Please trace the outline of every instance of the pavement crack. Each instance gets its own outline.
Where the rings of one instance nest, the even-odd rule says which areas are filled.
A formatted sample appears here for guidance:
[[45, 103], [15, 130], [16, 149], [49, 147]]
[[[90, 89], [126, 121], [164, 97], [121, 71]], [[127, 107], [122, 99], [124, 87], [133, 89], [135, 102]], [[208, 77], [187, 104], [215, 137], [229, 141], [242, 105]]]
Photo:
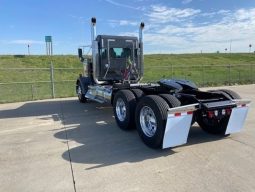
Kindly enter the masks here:
[[237, 140], [238, 139], [229, 138], [229, 139], [242, 144], [244, 145], [252, 148], [255, 149], [255, 147], [244, 142]]
[[74, 175], [74, 171], [73, 169], [71, 156], [69, 142], [67, 131], [67, 129], [65, 123], [65, 117], [63, 112], [63, 108], [62, 101], [60, 102], [61, 110], [61, 119], [63, 120], [61, 120], [64, 127], [63, 127], [65, 131], [65, 136], [68, 152], [69, 160], [71, 172], [73, 184], [74, 190], [74, 192], [77, 192], [76, 187], [76, 185]]

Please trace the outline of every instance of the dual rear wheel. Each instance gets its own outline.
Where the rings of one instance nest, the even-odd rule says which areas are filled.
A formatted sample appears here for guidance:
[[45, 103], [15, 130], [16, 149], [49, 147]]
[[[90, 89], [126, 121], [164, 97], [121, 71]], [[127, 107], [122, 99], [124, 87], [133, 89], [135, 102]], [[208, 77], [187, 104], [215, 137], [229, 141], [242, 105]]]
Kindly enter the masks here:
[[[145, 95], [142, 90], [135, 89], [133, 90], [121, 90], [117, 92], [114, 98], [113, 103], [113, 107], [114, 111], [115, 119], [118, 125], [121, 129], [126, 130], [137, 128], [139, 135], [143, 141], [146, 145], [152, 148], [161, 148], [165, 130], [167, 118], [167, 110], [170, 108], [177, 107], [181, 105], [180, 101], [175, 97], [169, 94], [151, 95]], [[210, 119], [204, 115], [200, 111], [196, 115], [196, 120], [200, 126], [203, 130], [209, 133], [216, 134], [224, 134], [226, 130], [229, 118], [230, 117], [225, 117], [220, 120]], [[221, 94], [229, 99], [240, 99], [240, 96], [236, 93], [232, 91], [228, 90], [217, 90], [212, 92]]]
[[180, 106], [180, 101], [171, 95], [167, 94], [157, 95], [149, 95], [145, 96], [141, 90], [137, 89], [135, 90], [121, 90], [117, 92], [114, 98], [113, 103], [113, 107], [114, 111], [115, 119], [117, 123], [120, 128], [126, 130], [131, 129], [136, 127], [141, 138], [146, 145], [152, 148], [157, 148], [161, 147], [165, 130], [166, 123], [167, 119], [167, 110], [172, 107]]

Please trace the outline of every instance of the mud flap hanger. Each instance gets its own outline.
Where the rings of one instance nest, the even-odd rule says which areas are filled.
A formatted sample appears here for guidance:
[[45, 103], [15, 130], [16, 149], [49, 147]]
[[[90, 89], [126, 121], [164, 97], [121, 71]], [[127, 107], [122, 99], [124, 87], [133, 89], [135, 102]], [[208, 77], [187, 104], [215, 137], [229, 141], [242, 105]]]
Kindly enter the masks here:
[[[193, 104], [174, 108], [169, 109], [168, 112], [167, 122], [163, 139], [162, 148], [166, 148], [178, 146], [187, 143], [187, 139], [193, 117], [193, 112], [199, 109], [200, 109], [200, 103], [195, 103], [197, 104]], [[232, 108], [232, 111], [228, 124], [225, 134], [228, 134], [238, 132], [242, 129], [244, 122], [246, 118], [249, 106], [247, 105], [251, 102], [248, 100], [232, 100], [236, 105], [236, 107]]]

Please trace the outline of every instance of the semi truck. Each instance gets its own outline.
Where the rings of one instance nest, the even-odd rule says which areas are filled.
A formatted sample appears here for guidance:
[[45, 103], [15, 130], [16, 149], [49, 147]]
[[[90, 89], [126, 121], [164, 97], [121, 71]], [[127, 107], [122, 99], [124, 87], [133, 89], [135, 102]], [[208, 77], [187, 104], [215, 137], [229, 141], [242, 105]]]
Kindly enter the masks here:
[[83, 55], [83, 50], [79, 47], [78, 52], [79, 58], [84, 67], [84, 74], [79, 76], [76, 82], [76, 92], [81, 103], [86, 103], [88, 99], [101, 103], [109, 102], [113, 107], [113, 111], [116, 122], [119, 128], [123, 130], [137, 129], [138, 133], [142, 140], [148, 147], [155, 148], [166, 148], [178, 146], [186, 143], [191, 126], [196, 122], [205, 131], [211, 134], [226, 135], [240, 131], [244, 124], [247, 114], [250, 102], [249, 100], [242, 99], [236, 92], [224, 89], [208, 91], [202, 91], [191, 81], [180, 79], [162, 79], [155, 83], [141, 83], [144, 72], [143, 31], [145, 26], [143, 22], [139, 25], [139, 37], [127, 36], [103, 35], [96, 35], [96, 18], [91, 18], [91, 49], [92, 55], [89, 57]]

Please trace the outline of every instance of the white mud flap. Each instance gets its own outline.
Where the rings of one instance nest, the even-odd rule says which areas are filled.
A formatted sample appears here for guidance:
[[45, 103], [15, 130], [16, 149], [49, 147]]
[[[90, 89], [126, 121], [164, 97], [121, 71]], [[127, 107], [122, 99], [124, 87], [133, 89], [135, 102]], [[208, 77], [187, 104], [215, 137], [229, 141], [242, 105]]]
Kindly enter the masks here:
[[237, 107], [232, 109], [231, 115], [229, 120], [225, 134], [236, 133], [236, 132], [240, 132], [244, 124], [248, 111], [249, 106], [247, 105], [251, 102], [250, 101], [244, 100], [234, 100], [234, 101], [237, 105]]
[[190, 128], [193, 115], [193, 111], [197, 110], [197, 108], [198, 104], [191, 104], [193, 105], [188, 105], [169, 109], [168, 114], [168, 115], [163, 142], [162, 149], [166, 148], [173, 147], [187, 143], [187, 139]]

